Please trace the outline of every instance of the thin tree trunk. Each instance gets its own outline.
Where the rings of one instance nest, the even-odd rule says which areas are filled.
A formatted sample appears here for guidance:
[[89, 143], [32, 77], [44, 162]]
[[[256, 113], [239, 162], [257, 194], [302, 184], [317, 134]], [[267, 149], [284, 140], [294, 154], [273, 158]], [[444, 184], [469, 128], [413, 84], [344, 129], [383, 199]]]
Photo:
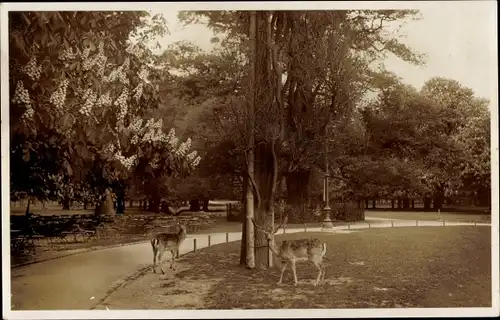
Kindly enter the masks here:
[[25, 214], [27, 217], [30, 213], [30, 204], [31, 200], [30, 202], [30, 197], [28, 197], [27, 205], [25, 213]]
[[254, 210], [255, 206], [254, 201], [254, 189], [256, 186], [252, 181], [254, 178], [254, 137], [255, 115], [255, 106], [256, 70], [257, 48], [257, 40], [256, 36], [257, 30], [256, 12], [252, 11], [250, 14], [250, 28], [249, 32], [250, 38], [250, 50], [251, 64], [250, 71], [249, 100], [248, 115], [248, 127], [247, 132], [248, 138], [247, 145], [248, 149], [246, 162], [247, 162], [248, 183], [246, 185], [245, 218], [244, 224], [245, 230], [246, 268], [255, 268], [255, 260], [254, 227], [252, 221], [255, 215]]
[[116, 213], [119, 214], [123, 214], [125, 211], [125, 189], [121, 186], [119, 186], [116, 190]]
[[[246, 217], [247, 207], [246, 202], [248, 183], [248, 178], [246, 175], [244, 178], [243, 185], [242, 200], [241, 202], [243, 206], [244, 213], [242, 221], [242, 238], [240, 252], [240, 264], [246, 266], [247, 264], [246, 258], [247, 254], [247, 228], [246, 221], [247, 221]], [[228, 204], [229, 207], [232, 204]]]

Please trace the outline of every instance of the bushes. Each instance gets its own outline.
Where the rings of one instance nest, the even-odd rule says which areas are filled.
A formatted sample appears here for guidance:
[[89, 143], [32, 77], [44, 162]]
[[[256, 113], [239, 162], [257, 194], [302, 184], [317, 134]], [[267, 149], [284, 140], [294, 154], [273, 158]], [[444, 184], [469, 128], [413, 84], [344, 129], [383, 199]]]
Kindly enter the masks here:
[[[356, 221], [364, 221], [365, 217], [364, 209], [361, 202], [355, 201], [350, 201], [346, 202], [337, 202], [331, 204], [331, 212], [330, 216], [332, 221], [338, 220], [339, 221], [347, 221], [351, 222]], [[322, 207], [319, 206], [314, 209], [310, 208], [306, 208], [303, 212], [296, 210], [289, 206], [288, 205], [284, 212], [288, 217], [288, 223], [292, 224], [299, 223], [321, 222], [325, 220], [326, 214]], [[244, 211], [241, 204], [231, 204], [230, 209], [227, 213], [227, 221], [242, 221], [244, 217]], [[280, 216], [280, 212], [278, 208], [275, 209], [275, 219], [279, 224]]]

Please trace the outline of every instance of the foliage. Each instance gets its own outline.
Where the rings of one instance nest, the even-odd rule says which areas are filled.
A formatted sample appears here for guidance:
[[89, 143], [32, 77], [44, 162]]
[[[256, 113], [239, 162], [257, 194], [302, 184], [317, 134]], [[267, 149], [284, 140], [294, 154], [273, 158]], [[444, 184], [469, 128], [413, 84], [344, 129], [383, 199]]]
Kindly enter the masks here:
[[[72, 165], [53, 169], [51, 174], [63, 175], [67, 183], [90, 182], [92, 187], [104, 188], [126, 178], [136, 164], [144, 171], [157, 155], [161, 154], [164, 160], [172, 164], [178, 155], [187, 156], [186, 152], [171, 141], [147, 126], [156, 123], [151, 117], [144, 127], [136, 125], [145, 117], [149, 110], [155, 108], [161, 103], [160, 86], [169, 76], [158, 57], [154, 56], [146, 43], [155, 37], [165, 33], [164, 19], [158, 15], [151, 17], [145, 12], [10, 12], [9, 29], [11, 107], [11, 135], [17, 134], [26, 136], [26, 140], [37, 141], [45, 134], [53, 135], [62, 140], [59, 145], [68, 147], [62, 154], [61, 161]], [[134, 130], [143, 132], [140, 146], [134, 137]], [[191, 154], [185, 163], [190, 165], [197, 162], [195, 154]], [[13, 148], [19, 147], [12, 143]]]

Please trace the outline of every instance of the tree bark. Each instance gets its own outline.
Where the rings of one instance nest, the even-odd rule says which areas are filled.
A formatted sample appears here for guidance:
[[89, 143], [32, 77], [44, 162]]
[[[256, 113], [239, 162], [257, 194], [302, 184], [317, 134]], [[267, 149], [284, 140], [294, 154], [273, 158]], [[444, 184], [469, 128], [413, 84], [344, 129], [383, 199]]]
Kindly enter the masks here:
[[310, 170], [305, 171], [300, 171], [290, 172], [286, 174], [287, 205], [290, 210], [288, 212], [290, 222], [294, 222], [301, 223], [308, 222], [307, 211], [307, 206], [308, 186], [310, 178]]
[[482, 188], [479, 188], [477, 195], [479, 205], [482, 206], [487, 207], [491, 207], [491, 188], [484, 187], [480, 187]]
[[203, 199], [202, 202], [202, 211], [207, 212], [209, 212], [209, 200], [207, 199]]
[[160, 211], [160, 207], [161, 197], [158, 195], [152, 195], [148, 202], [148, 211], [150, 212], [159, 213]]
[[394, 209], [395, 207], [395, 203], [394, 199], [391, 199], [391, 208]]
[[405, 198], [402, 200], [403, 204], [403, 209], [410, 209], [410, 202], [408, 198]]
[[197, 212], [202, 210], [201, 209], [200, 201], [197, 199], [193, 200], [190, 200], [189, 202], [190, 206], [189, 210], [193, 212]]
[[28, 197], [27, 205], [26, 207], [25, 214], [27, 217], [30, 213], [30, 204], [31, 200], [30, 202], [30, 197]]
[[[260, 144], [256, 149], [255, 179], [260, 191], [260, 202], [257, 207], [255, 220], [259, 226], [269, 226], [273, 227], [274, 223], [273, 219], [274, 211], [274, 196], [272, 193], [272, 189], [273, 161], [268, 144]], [[267, 240], [263, 232], [255, 232], [255, 265], [259, 268], [267, 268], [271, 262], [269, 258], [269, 250], [267, 246]]]
[[65, 210], [70, 210], [71, 204], [71, 199], [66, 197], [62, 200], [62, 209]]
[[119, 214], [123, 214], [125, 211], [125, 188], [124, 190], [123, 186], [120, 186], [115, 189], [116, 197], [116, 213]]
[[376, 209], [376, 200], [374, 200], [376, 199], [372, 200], [372, 209]]
[[433, 200], [434, 208], [435, 210], [442, 209], [442, 207], [444, 200], [444, 194], [441, 192], [440, 192], [435, 195]]
[[245, 219], [243, 225], [245, 236], [244, 240], [245, 260], [246, 267], [251, 269], [256, 267], [256, 258], [254, 250], [255, 244], [255, 240], [254, 227], [252, 221], [255, 217], [255, 205], [254, 192], [257, 191], [255, 183], [254, 169], [255, 161], [254, 155], [255, 139], [255, 119], [256, 97], [256, 85], [257, 49], [257, 13], [251, 10], [250, 15], [249, 37], [250, 39], [250, 79], [248, 95], [247, 126], [246, 130], [247, 138], [247, 149], [246, 160], [247, 172], [245, 190]]
[[425, 199], [424, 197], [424, 210], [430, 210], [431, 208], [431, 204], [432, 202], [430, 198], [426, 197]]
[[[252, 43], [256, 45], [252, 49], [252, 65], [256, 67], [252, 69], [252, 83], [256, 85], [251, 87], [255, 94], [252, 98], [251, 106], [259, 106], [259, 111], [265, 112], [264, 122], [258, 124], [261, 129], [257, 132], [264, 130], [264, 134], [255, 138], [254, 159], [254, 175], [249, 175], [250, 183], [252, 184], [256, 203], [255, 208], [255, 220], [258, 225], [274, 229], [274, 204], [277, 186], [278, 170], [278, 157], [281, 144], [280, 131], [282, 116], [282, 111], [280, 107], [282, 101], [278, 96], [281, 84], [280, 69], [277, 62], [273, 57], [277, 50], [273, 43], [271, 22], [268, 11], [259, 11], [258, 13], [252, 12], [251, 17], [252, 27], [255, 21], [256, 27], [250, 28], [256, 31]], [[267, 245], [267, 240], [263, 232], [255, 232], [255, 266], [266, 269], [272, 265], [272, 256]], [[254, 113], [252, 112], [250, 119], [254, 122]], [[247, 225], [252, 223], [247, 221]], [[246, 231], [254, 230], [250, 228]]]
[[[247, 243], [254, 241], [253, 235], [250, 239], [247, 235], [247, 223], [246, 225], [247, 217], [247, 196], [248, 180], [248, 176], [245, 176], [243, 181], [242, 204], [244, 213], [242, 221], [242, 238], [240, 252], [240, 264], [247, 266]], [[252, 256], [254, 252], [252, 248], [251, 252]], [[253, 205], [251, 209], [253, 210]]]

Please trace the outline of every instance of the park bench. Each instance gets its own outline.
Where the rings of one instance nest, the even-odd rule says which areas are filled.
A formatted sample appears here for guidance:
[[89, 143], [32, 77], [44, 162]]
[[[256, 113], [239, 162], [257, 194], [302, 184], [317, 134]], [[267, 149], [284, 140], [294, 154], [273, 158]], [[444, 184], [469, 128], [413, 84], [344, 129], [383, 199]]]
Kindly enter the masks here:
[[96, 236], [96, 231], [92, 230], [88, 230], [82, 229], [79, 225], [75, 225], [74, 229], [70, 231], [63, 231], [62, 234], [68, 236], [73, 236], [74, 243], [78, 242], [78, 236], [80, 236], [80, 238], [83, 238], [83, 242], [87, 242], [92, 238]]
[[45, 237], [39, 234], [34, 230], [32, 226], [29, 226], [23, 229], [11, 229], [11, 249], [13, 253], [22, 253], [27, 249], [29, 254], [30, 252], [35, 253], [36, 251], [36, 247], [40, 245], [39, 241]]

